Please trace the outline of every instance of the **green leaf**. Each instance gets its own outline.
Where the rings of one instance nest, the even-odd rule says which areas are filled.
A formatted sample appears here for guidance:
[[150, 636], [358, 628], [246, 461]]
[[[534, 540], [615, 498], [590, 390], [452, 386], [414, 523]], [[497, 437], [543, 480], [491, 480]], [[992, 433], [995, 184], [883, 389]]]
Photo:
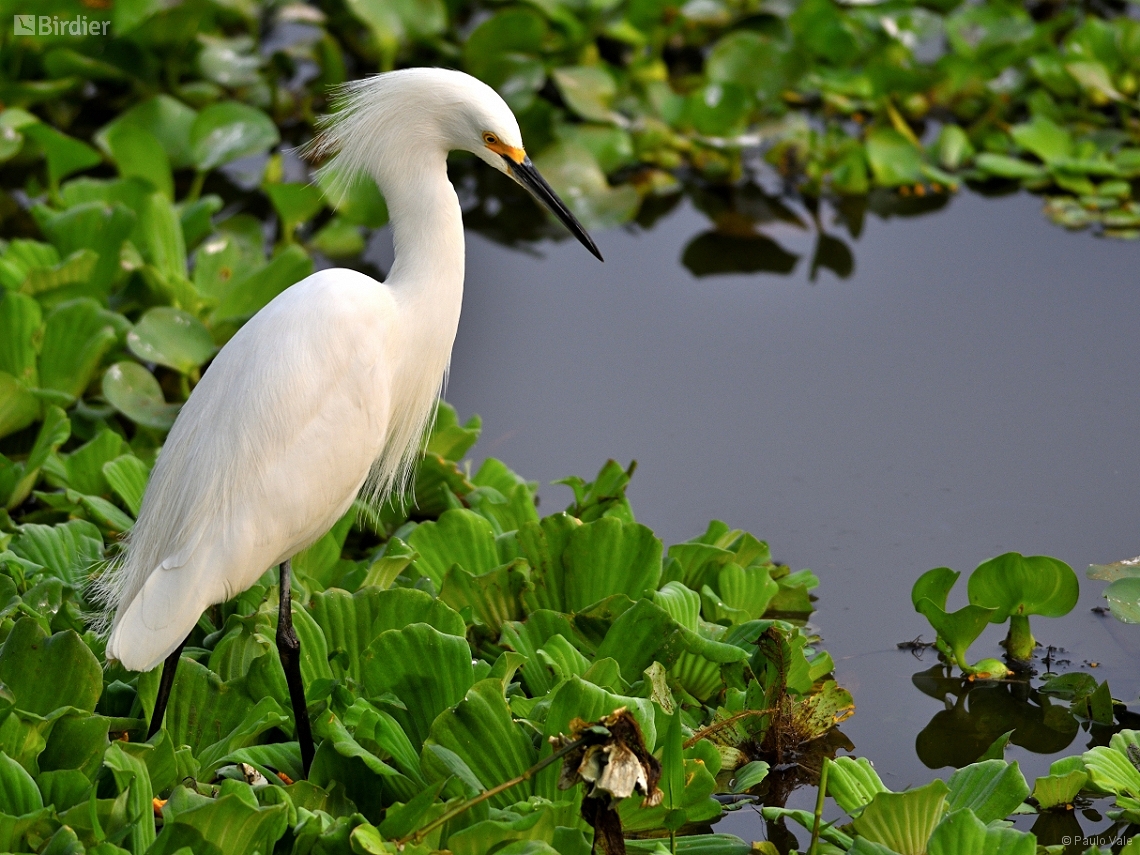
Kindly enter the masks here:
[[155, 307], [147, 311], [127, 336], [127, 343], [132, 353], [142, 361], [160, 364], [187, 374], [195, 371], [215, 354], [216, 348], [209, 331], [199, 320], [188, 312], [170, 307]]
[[118, 323], [122, 318], [104, 309], [96, 299], [82, 298], [58, 304], [47, 316], [39, 363], [40, 387], [64, 393], [71, 401], [79, 398], [91, 383], [99, 368], [103, 358], [118, 341]]
[[549, 147], [533, 160], [535, 165], [586, 228], [611, 228], [628, 222], [635, 214], [641, 203], [636, 190], [628, 184], [611, 188], [593, 155], [586, 149], [578, 145], [562, 142]]
[[112, 365], [104, 375], [102, 387], [104, 397], [121, 413], [140, 425], [163, 431], [172, 427], [181, 405], [166, 403], [159, 383], [151, 373], [138, 363], [122, 361]]
[[552, 72], [552, 76], [564, 101], [576, 113], [583, 118], [594, 121], [607, 122], [613, 120], [612, 104], [617, 91], [617, 86], [612, 76], [601, 66], [574, 66], [558, 68]]
[[95, 526], [83, 520], [72, 520], [58, 525], [24, 524], [10, 546], [16, 555], [43, 566], [50, 575], [76, 587], [83, 587], [89, 575], [103, 558], [103, 540]]
[[177, 298], [179, 291], [179, 283], [186, 278], [187, 262], [187, 252], [180, 219], [171, 202], [164, 194], [156, 192], [148, 195], [145, 199], [139, 216], [138, 231], [140, 238], [140, 248], [145, 259], [151, 263], [161, 276], [170, 292]]
[[0, 752], [0, 803], [5, 813], [19, 816], [37, 811], [44, 807], [40, 792], [32, 776], [14, 760]]
[[873, 842], [882, 844], [900, 855], [924, 855], [933, 830], [942, 818], [949, 789], [944, 781], [936, 780], [924, 786], [900, 793], [882, 792], [876, 794], [853, 824], [857, 833]]
[[1140, 623], [1140, 577], [1132, 577], [1119, 579], [1111, 583], [1104, 591], [1104, 596], [1114, 617], [1123, 622], [1133, 624]]
[[149, 771], [142, 760], [128, 753], [116, 743], [112, 743], [105, 755], [105, 763], [111, 771], [119, 792], [127, 794], [126, 806], [130, 830], [128, 837], [132, 852], [145, 852], [155, 840], [155, 829], [152, 786]]
[[91, 714], [102, 691], [102, 670], [94, 655], [74, 631], [65, 630], [48, 637], [33, 618], [24, 617], [17, 621], [0, 650], [0, 681], [12, 691], [17, 708], [45, 716], [62, 707], [73, 707]]
[[989, 827], [970, 810], [961, 809], [951, 812], [938, 826], [929, 839], [928, 855], [970, 855], [974, 853], [986, 853], [990, 855], [1034, 855], [1037, 851], [1035, 835], [1010, 828]]
[[161, 94], [136, 104], [98, 132], [95, 136], [95, 141], [110, 154], [109, 138], [121, 127], [141, 128], [154, 136], [167, 156], [170, 166], [177, 169], [194, 165], [190, 136], [197, 113], [191, 108], [166, 94]]
[[43, 148], [47, 162], [49, 181], [53, 187], [57, 187], [60, 180], [76, 172], [90, 168], [101, 162], [101, 158], [96, 150], [84, 143], [64, 134], [47, 124], [39, 123], [27, 126], [23, 131], [25, 135], [39, 143]]
[[170, 200], [174, 200], [174, 186], [169, 159], [159, 140], [147, 129], [131, 123], [118, 123], [107, 129], [105, 142], [121, 176], [140, 178]]
[[970, 645], [981, 635], [987, 624], [993, 620], [995, 610], [972, 604], [951, 613], [947, 613], [930, 600], [923, 597], [917, 604], [917, 610], [926, 617], [938, 634], [946, 643], [952, 652], [954, 660], [963, 670], [968, 669], [967, 652]]
[[945, 610], [949, 592], [961, 574], [949, 568], [941, 567], [928, 571], [920, 576], [912, 588], [911, 594], [912, 602], [918, 612], [918, 602], [925, 597], [929, 599], [940, 609]]
[[1052, 774], [1040, 777], [1036, 780], [1033, 791], [1033, 796], [1042, 810], [1047, 810], [1055, 807], [1071, 805], [1076, 796], [1088, 780], [1088, 772], [1076, 769], [1063, 774]]
[[9, 511], [22, 504], [35, 486], [42, 468], [51, 456], [70, 436], [71, 426], [62, 409], [55, 406], [48, 406], [44, 414], [44, 419], [32, 449], [22, 466], [14, 474], [16, 478], [10, 494], [4, 500]]
[[662, 545], [650, 529], [637, 523], [627, 523], [613, 517], [606, 517], [577, 527], [569, 532], [562, 558], [565, 568], [563, 583], [563, 602], [566, 611], [579, 611], [607, 597], [621, 593], [635, 599], [651, 594], [657, 588], [661, 575]]
[[827, 792], [848, 815], [855, 818], [872, 800], [878, 793], [889, 792], [868, 759], [842, 756], [832, 761], [828, 779]]
[[999, 178], [1032, 181], [1038, 181], [1047, 177], [1047, 173], [1044, 168], [1010, 156], [986, 152], [976, 155], [975, 164], [977, 168], [987, 175]]
[[231, 793], [212, 800], [208, 799], [174, 815], [172, 820], [166, 822], [154, 845], [148, 851], [149, 855], [175, 855], [185, 846], [196, 855], [249, 855], [272, 852], [275, 844], [284, 834], [288, 826], [289, 805], [284, 803], [262, 806], [251, 804], [236, 793]]
[[940, 132], [937, 147], [939, 164], [944, 168], [955, 172], [974, 156], [975, 150], [966, 133], [961, 127], [955, 124], [944, 124]]
[[130, 454], [125, 454], [103, 464], [102, 471], [108, 483], [134, 516], [138, 516], [150, 471], [145, 462]]
[[440, 590], [440, 599], [458, 611], [470, 607], [476, 617], [494, 636], [498, 636], [504, 622], [524, 618], [523, 592], [534, 587], [530, 582], [529, 568], [525, 559], [517, 559], [489, 572], [476, 576], [459, 566], [454, 566], [447, 572]]
[[42, 324], [42, 316], [39, 304], [33, 298], [23, 294], [7, 292], [0, 299], [0, 370], [12, 376], [27, 387], [38, 386], [35, 340]]
[[[448, 777], [449, 771], [440, 764], [430, 747], [440, 746], [452, 752], [478, 775], [483, 790], [520, 775], [539, 759], [527, 731], [514, 721], [503, 694], [503, 683], [493, 677], [474, 684], [459, 703], [439, 715], [432, 724], [429, 736], [424, 746], [423, 763], [425, 774], [437, 780]], [[504, 808], [528, 797], [533, 793], [534, 781], [526, 781], [491, 798], [491, 807]]]
[[[135, 230], [138, 217], [132, 209], [118, 200], [101, 199], [82, 201], [58, 213], [50, 213], [38, 218], [45, 234], [68, 260], [39, 278], [41, 272], [33, 272], [25, 284], [30, 291], [41, 292], [56, 288], [61, 299], [87, 295], [104, 301], [112, 284], [122, 272], [120, 256], [124, 242]], [[63, 288], [72, 278], [67, 269], [75, 257], [97, 253], [94, 268], [80, 278], [75, 288]], [[137, 205], [141, 210], [144, 186], [137, 182], [122, 182], [137, 191]], [[81, 268], [74, 271], [77, 275], [82, 272]]]
[[948, 811], [968, 808], [985, 824], [1004, 818], [1013, 812], [1029, 794], [1029, 788], [1017, 764], [995, 759], [972, 764], [956, 771], [949, 780], [950, 792], [947, 801]]
[[408, 544], [419, 554], [413, 564], [417, 572], [429, 578], [437, 587], [442, 586], [447, 571], [455, 564], [472, 574], [480, 575], [498, 567], [501, 563], [493, 529], [490, 522], [483, 516], [463, 508], [445, 511], [435, 522], [426, 522], [416, 527], [408, 538]]
[[190, 129], [191, 156], [195, 167], [201, 171], [209, 170], [242, 157], [263, 152], [277, 144], [280, 140], [277, 127], [267, 115], [257, 108], [234, 101], [226, 101], [209, 105], [197, 115]]
[[373, 641], [361, 658], [361, 683], [368, 697], [378, 697], [386, 692], [393, 692], [405, 705], [406, 709], [393, 709], [392, 714], [415, 744], [420, 744], [427, 738], [432, 722], [441, 711], [457, 703], [474, 682], [471, 652], [466, 639], [443, 633], [431, 626], [417, 623], [399, 630], [389, 630], [382, 633]]
[[214, 312], [216, 319], [242, 319], [252, 316], [288, 287], [313, 273], [313, 261], [299, 245], [289, 245], [282, 250], [265, 266], [233, 279]]
[[890, 187], [920, 183], [923, 179], [922, 167], [923, 163], [922, 153], [911, 141], [898, 131], [890, 128], [875, 128], [868, 133], [865, 144], [867, 157], [876, 181], [879, 185]]
[[322, 192], [318, 187], [309, 184], [295, 183], [266, 184], [263, 189], [270, 199], [281, 220], [284, 234], [289, 235], [300, 224], [309, 220], [322, 210], [324, 204]]
[[1015, 552], [1009, 552], [983, 563], [974, 572], [969, 579], [968, 588], [970, 603], [984, 607], [996, 609], [990, 620], [995, 623], [1002, 623], [1011, 615], [1041, 615], [1049, 617], [1061, 617], [1073, 609], [1079, 596], [1079, 585], [1076, 575], [1070, 567], [1057, 559], [1046, 556], [1023, 556]]
[[1036, 115], [1029, 122], [1015, 126], [1010, 129], [1010, 134], [1018, 146], [1034, 154], [1044, 162], [1048, 164], [1067, 158], [1072, 154], [1073, 142], [1071, 133], [1043, 116]]
[[0, 371], [0, 437], [22, 429], [33, 423], [39, 415], [41, 406], [39, 399], [32, 394], [25, 385], [7, 372]]

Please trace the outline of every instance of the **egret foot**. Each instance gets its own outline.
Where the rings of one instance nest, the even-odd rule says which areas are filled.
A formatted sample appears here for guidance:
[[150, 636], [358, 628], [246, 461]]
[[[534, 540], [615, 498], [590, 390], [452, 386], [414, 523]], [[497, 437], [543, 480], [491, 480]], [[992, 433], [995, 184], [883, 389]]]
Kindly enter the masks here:
[[289, 691], [295, 719], [295, 734], [300, 747], [304, 777], [308, 777], [315, 751], [300, 670], [300, 643], [292, 625], [291, 602], [291, 561], [287, 560], [281, 564], [279, 610], [276, 640]]
[[161, 729], [181, 653], [188, 639], [188, 636], [165, 660], [155, 705], [146, 737], [148, 741]]

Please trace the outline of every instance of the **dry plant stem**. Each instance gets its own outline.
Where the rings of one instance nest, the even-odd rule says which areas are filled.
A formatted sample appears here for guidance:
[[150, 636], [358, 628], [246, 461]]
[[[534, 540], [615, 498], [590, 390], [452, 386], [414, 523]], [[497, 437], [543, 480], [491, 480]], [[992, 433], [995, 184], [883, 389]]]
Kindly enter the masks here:
[[776, 708], [767, 708], [760, 710], [747, 710], [733, 715], [728, 718], [710, 725], [698, 731], [691, 737], [683, 743], [683, 748], [688, 749], [701, 740], [724, 729], [741, 720], [757, 716], [770, 715], [776, 712]]
[[558, 751], [543, 759], [516, 777], [486, 790], [442, 815], [415, 832], [396, 841], [397, 846], [403, 846], [410, 842], [417, 844], [435, 828], [484, 801], [489, 799], [502, 792], [528, 780], [540, 771], [579, 747], [586, 739], [581, 738], [566, 745]]
[[809, 855], [816, 855], [821, 825], [829, 768], [829, 759], [824, 757], [821, 765], [817, 799], [814, 815], [814, 820], [809, 851]]

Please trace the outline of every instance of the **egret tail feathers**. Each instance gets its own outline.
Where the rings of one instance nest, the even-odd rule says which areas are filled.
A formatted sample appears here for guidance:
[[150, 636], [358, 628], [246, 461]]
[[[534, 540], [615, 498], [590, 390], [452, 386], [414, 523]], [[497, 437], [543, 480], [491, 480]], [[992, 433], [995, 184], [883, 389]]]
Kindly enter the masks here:
[[126, 607], [119, 610], [111, 630], [106, 650], [107, 658], [117, 660], [131, 671], [148, 671], [164, 661], [186, 638], [209, 603], [209, 596], [203, 597], [203, 586], [195, 584], [198, 573], [187, 573], [185, 567], [173, 571], [160, 568], [150, 575], [142, 587]]

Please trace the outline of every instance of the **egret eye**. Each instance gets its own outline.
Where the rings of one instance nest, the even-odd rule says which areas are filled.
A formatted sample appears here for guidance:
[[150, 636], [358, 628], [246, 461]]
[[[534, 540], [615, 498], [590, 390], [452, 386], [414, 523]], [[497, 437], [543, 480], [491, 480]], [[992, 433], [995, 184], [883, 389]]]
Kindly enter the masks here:
[[488, 145], [493, 145], [498, 143], [498, 139], [496, 135], [490, 132], [484, 132], [482, 136], [484, 142]]

